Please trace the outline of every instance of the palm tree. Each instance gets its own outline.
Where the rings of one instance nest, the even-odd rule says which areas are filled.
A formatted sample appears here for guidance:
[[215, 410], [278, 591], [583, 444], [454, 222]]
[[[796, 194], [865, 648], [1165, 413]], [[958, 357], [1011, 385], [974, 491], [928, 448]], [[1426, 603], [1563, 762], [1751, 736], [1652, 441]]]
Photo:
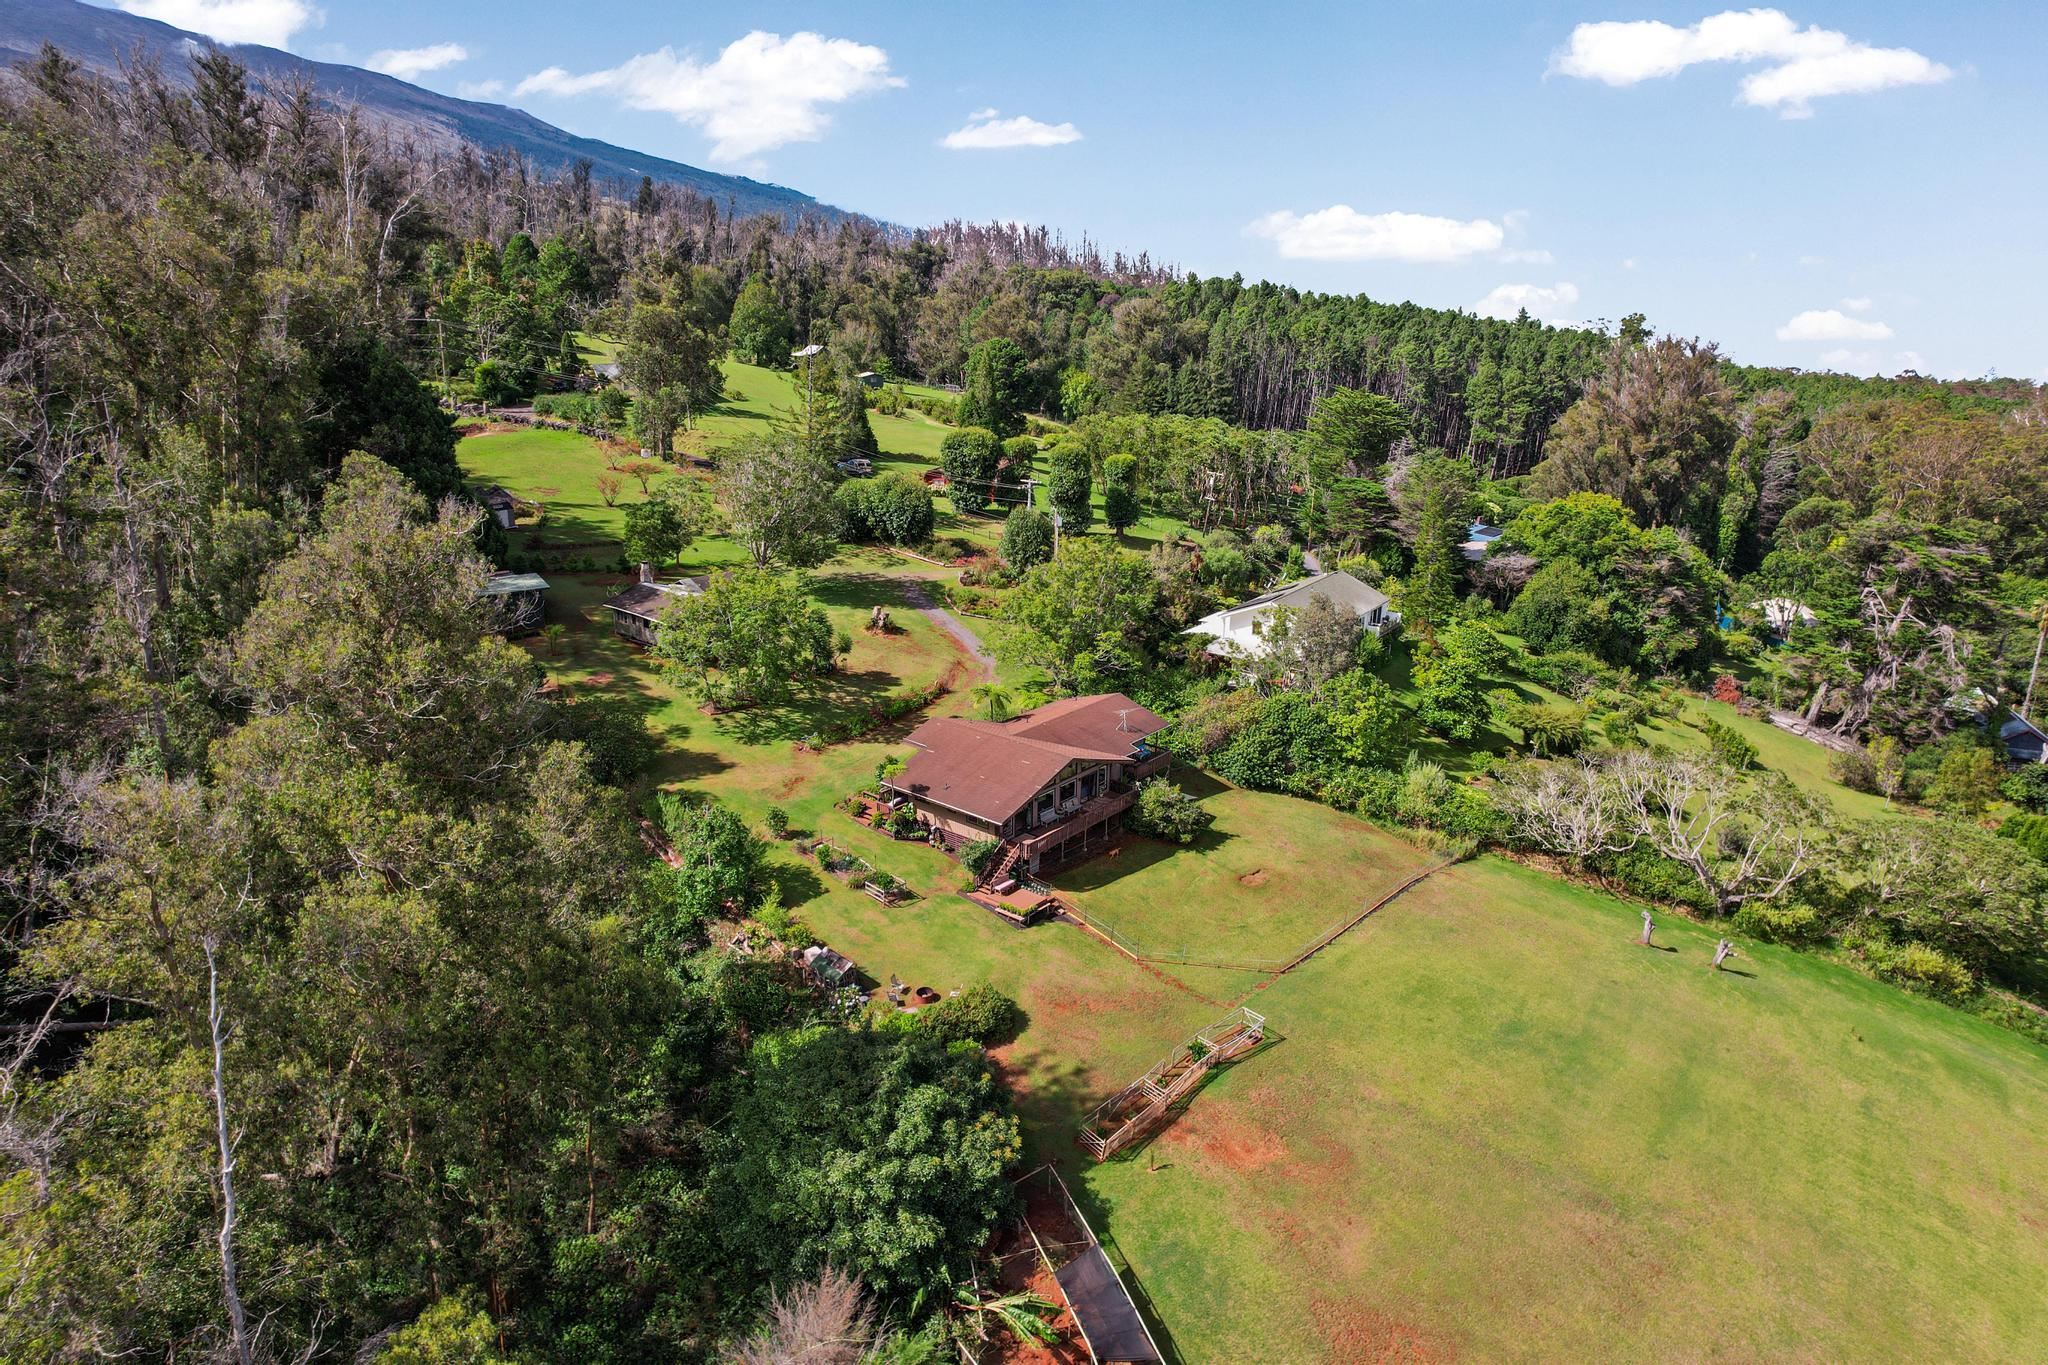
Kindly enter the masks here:
[[1010, 693], [997, 683], [991, 682], [977, 685], [972, 690], [972, 694], [985, 719], [999, 721], [1008, 718], [1011, 713], [1012, 698]]

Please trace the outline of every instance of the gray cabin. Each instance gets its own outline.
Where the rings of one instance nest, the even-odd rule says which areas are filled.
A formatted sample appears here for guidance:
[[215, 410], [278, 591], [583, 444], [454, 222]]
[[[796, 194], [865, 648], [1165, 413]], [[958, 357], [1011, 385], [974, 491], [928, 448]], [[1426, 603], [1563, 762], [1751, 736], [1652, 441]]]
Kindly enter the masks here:
[[502, 635], [513, 636], [529, 634], [540, 629], [545, 617], [545, 594], [550, 586], [546, 579], [537, 574], [500, 571], [489, 576], [480, 593], [494, 605], [496, 613], [492, 628]]
[[709, 579], [701, 577], [687, 577], [668, 582], [656, 581], [650, 565], [641, 564], [638, 581], [606, 602], [605, 607], [610, 614], [615, 633], [628, 640], [650, 648], [655, 642], [661, 613], [670, 602], [676, 598], [701, 594], [709, 587]]
[[481, 489], [478, 494], [478, 500], [500, 528], [510, 530], [514, 525], [517, 513], [517, 501], [511, 493], [499, 486], [492, 485]]

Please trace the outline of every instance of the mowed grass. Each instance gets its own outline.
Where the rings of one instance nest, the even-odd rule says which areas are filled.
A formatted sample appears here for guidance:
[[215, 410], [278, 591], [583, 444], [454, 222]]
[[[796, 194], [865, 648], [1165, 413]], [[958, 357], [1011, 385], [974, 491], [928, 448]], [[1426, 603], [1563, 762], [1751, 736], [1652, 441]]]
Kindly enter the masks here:
[[1687, 698], [1683, 724], [1662, 723], [1645, 729], [1652, 741], [1670, 745], [1674, 749], [1703, 748], [1707, 740], [1699, 725], [1709, 717], [1731, 728], [1756, 747], [1758, 766], [1782, 774], [1803, 791], [1827, 801], [1839, 815], [1851, 819], [1870, 819], [1888, 814], [1883, 797], [1847, 788], [1831, 776], [1832, 751], [1771, 724], [1765, 719], [1743, 715], [1729, 704], [1698, 698]]
[[1183, 849], [1154, 839], [1132, 839], [1110, 855], [1085, 862], [1053, 878], [1053, 885], [1091, 922], [1110, 929], [1139, 953], [1207, 963], [1276, 968], [1429, 864], [1432, 858], [1415, 846], [1352, 816], [1303, 799], [1228, 788], [1198, 773], [1179, 771], [1174, 779], [1198, 793], [1216, 823], [1195, 845]]
[[1167, 1133], [1131, 1160], [1067, 1167], [1128, 1257], [1187, 1361], [1389, 1359], [2015, 1359], [2036, 1352], [2048, 1320], [2048, 1052], [2017, 1037], [1808, 956], [1747, 944], [1732, 973], [1708, 970], [1714, 933], [1675, 921], [1658, 931], [1669, 952], [1635, 947], [1636, 909], [1492, 858], [1438, 873], [1254, 999], [1281, 1041], [1213, 1081]]

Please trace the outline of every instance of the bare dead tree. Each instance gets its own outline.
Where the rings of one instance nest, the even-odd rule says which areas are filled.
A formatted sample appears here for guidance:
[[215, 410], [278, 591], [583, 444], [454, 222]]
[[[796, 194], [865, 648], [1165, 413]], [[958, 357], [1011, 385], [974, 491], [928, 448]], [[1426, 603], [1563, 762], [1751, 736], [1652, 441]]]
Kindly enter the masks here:
[[1651, 848], [1688, 870], [1713, 900], [1717, 912], [1730, 915], [1747, 903], [1773, 900], [1785, 893], [1814, 862], [1830, 837], [1826, 817], [1820, 806], [1774, 775], [1752, 779], [1702, 755], [1657, 756], [1637, 750], [1618, 758], [1606, 770], [1628, 826]]
[[227, 1031], [224, 1010], [220, 1002], [216, 936], [208, 934], [201, 940], [208, 970], [208, 1019], [212, 1053], [212, 1069], [217, 1138], [220, 1156], [219, 1176], [223, 1211], [218, 1243], [231, 1339], [239, 1365], [251, 1365], [252, 1356], [250, 1335], [239, 1290], [234, 1244], [237, 1212], [234, 1178], [236, 1165], [225, 1091], [225, 1066], [224, 1049]]
[[876, 1327], [859, 1280], [829, 1264], [814, 1278], [774, 1297], [764, 1332], [733, 1349], [726, 1358], [728, 1365], [857, 1365], [874, 1341]]
[[1510, 817], [1515, 835], [1543, 850], [1566, 857], [1575, 868], [1603, 853], [1621, 853], [1634, 847], [1643, 835], [1633, 823], [1618, 784], [1609, 778], [1599, 760], [1588, 756], [1572, 761], [1519, 766], [1503, 779], [1497, 801]]

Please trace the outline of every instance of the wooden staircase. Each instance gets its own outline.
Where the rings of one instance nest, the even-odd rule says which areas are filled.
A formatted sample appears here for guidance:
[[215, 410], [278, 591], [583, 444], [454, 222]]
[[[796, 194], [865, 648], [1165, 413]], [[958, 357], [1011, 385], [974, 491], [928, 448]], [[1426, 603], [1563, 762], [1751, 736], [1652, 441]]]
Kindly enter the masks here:
[[998, 885], [1007, 879], [1020, 878], [1018, 868], [1026, 862], [1026, 856], [1022, 848], [1014, 842], [1005, 840], [1002, 844], [998, 857], [989, 864], [976, 884], [978, 888], [989, 888]]
[[1194, 1035], [1129, 1086], [1097, 1108], [1083, 1124], [1076, 1140], [1096, 1160], [1103, 1160], [1160, 1126], [1179, 1102], [1190, 1096], [1209, 1072], [1251, 1052], [1265, 1040], [1266, 1017], [1242, 1006]]

